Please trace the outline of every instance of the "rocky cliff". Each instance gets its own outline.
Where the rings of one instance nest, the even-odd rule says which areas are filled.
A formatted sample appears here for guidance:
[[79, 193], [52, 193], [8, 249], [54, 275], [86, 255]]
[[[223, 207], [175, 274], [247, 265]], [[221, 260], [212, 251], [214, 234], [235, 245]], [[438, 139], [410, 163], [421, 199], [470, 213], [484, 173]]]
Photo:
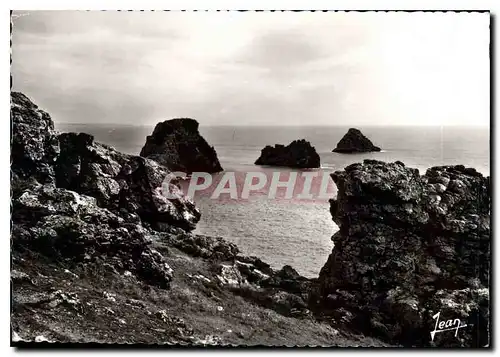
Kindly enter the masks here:
[[314, 147], [307, 141], [303, 139], [299, 140], [295, 140], [288, 145], [287, 146], [278, 144], [273, 147], [269, 145], [262, 149], [260, 157], [256, 160], [255, 164], [258, 165], [283, 166], [295, 168], [316, 168], [320, 167], [320, 158]]
[[333, 149], [333, 152], [342, 153], [371, 152], [376, 151], [381, 151], [381, 149], [373, 144], [360, 130], [354, 128], [350, 128], [344, 136], [338, 143], [335, 149]]
[[151, 159], [167, 167], [172, 171], [178, 171], [187, 173], [200, 172], [215, 173], [223, 170], [219, 162], [215, 149], [208, 144], [198, 131], [199, 124], [196, 120], [187, 118], [178, 118], [158, 123], [151, 135], [147, 137], [147, 140], [139, 155]]
[[[56, 133], [51, 117], [21, 93], [11, 93], [12, 146], [11, 151], [11, 292], [11, 314], [12, 342], [19, 346], [26, 342], [121, 343], [200, 345], [260, 345], [385, 346], [381, 341], [334, 329], [328, 324], [316, 321], [308, 307], [309, 293], [316, 281], [302, 277], [290, 266], [276, 271], [256, 257], [241, 256], [236, 246], [219, 237], [209, 237], [190, 233], [201, 215], [192, 202], [184, 197], [175, 184], [161, 184], [170, 171], [166, 167], [146, 158], [122, 154], [108, 146], [97, 143], [88, 134]], [[168, 200], [161, 192], [166, 189], [175, 195]]]
[[[94, 142], [93, 137], [86, 134], [66, 133], [58, 134], [49, 115], [40, 109], [23, 94], [14, 92], [11, 96], [11, 114], [12, 136], [11, 158], [12, 244], [21, 249], [36, 249], [54, 257], [75, 262], [104, 258], [120, 269], [133, 272], [144, 279], [162, 287], [168, 287], [171, 276], [170, 269], [161, 256], [150, 250], [145, 227], [163, 231], [180, 228], [188, 231], [194, 229], [201, 215], [193, 202], [183, 196], [178, 187], [172, 184], [162, 188], [164, 178], [170, 173], [167, 169], [148, 159], [122, 154], [107, 146]], [[166, 199], [161, 189], [168, 189], [175, 195], [170, 199]]]
[[[490, 181], [473, 169], [457, 166], [433, 167], [420, 176], [418, 170], [405, 167], [402, 162], [387, 163], [367, 159], [361, 164], [353, 164], [331, 175], [338, 188], [338, 197], [331, 201], [331, 213], [340, 230], [332, 238], [335, 246], [319, 277], [323, 313], [348, 322], [351, 327], [391, 342], [412, 346], [486, 346], [489, 342], [489, 290], [491, 265], [490, 244]], [[457, 319], [468, 326], [459, 330], [457, 339], [454, 331], [438, 333], [431, 342], [430, 332], [434, 329], [436, 320], [431, 317], [440, 312], [440, 320]]]

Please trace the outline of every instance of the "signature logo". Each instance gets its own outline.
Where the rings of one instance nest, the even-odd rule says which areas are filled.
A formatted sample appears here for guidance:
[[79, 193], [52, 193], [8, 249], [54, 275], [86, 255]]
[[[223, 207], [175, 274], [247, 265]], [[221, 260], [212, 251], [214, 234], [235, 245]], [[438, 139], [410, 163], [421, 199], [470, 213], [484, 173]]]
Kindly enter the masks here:
[[458, 330], [461, 328], [467, 327], [466, 323], [462, 325], [460, 319], [453, 319], [439, 321], [440, 313], [439, 311], [438, 313], [431, 317], [436, 320], [434, 331], [430, 332], [431, 337], [431, 341], [433, 341], [436, 333], [444, 332], [446, 331], [455, 330], [455, 337], [458, 337]]

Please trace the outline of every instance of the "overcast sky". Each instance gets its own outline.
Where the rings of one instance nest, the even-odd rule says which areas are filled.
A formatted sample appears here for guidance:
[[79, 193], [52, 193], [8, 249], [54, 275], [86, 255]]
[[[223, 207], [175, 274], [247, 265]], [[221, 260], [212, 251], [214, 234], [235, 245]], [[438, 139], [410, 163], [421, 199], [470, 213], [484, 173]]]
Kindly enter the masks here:
[[189, 12], [31, 12], [13, 12], [12, 63], [13, 90], [22, 91], [51, 114], [55, 122], [149, 124], [175, 117], [193, 117], [203, 125], [394, 125], [489, 125], [489, 15], [462, 13], [322, 13]]

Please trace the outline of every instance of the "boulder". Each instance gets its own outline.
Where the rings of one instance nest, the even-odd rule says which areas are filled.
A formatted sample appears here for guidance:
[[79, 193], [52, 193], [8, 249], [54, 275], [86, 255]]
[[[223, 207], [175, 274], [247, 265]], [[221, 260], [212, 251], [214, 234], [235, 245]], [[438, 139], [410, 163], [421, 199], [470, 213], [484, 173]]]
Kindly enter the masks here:
[[[353, 327], [367, 333], [375, 333], [389, 341], [406, 345], [484, 346], [488, 342], [487, 311], [491, 261], [490, 248], [490, 197], [489, 179], [473, 170], [458, 166], [433, 167], [421, 176], [416, 169], [407, 168], [401, 162], [389, 163], [367, 159], [361, 164], [353, 164], [331, 175], [338, 188], [338, 197], [331, 201], [331, 213], [340, 230], [331, 238], [336, 245], [320, 273], [319, 280], [324, 311], [334, 311], [342, 307], [354, 314]], [[458, 318], [464, 322], [474, 320], [469, 329], [459, 330], [460, 338], [455, 338], [453, 333], [450, 339], [430, 341], [430, 332], [434, 328], [432, 316], [443, 309], [446, 302], [446, 319]], [[477, 298], [477, 291], [481, 291], [481, 299]]]
[[320, 168], [320, 157], [313, 146], [307, 141], [304, 139], [299, 140], [295, 140], [286, 146], [284, 145], [277, 144], [273, 147], [269, 145], [262, 149], [260, 157], [255, 162], [256, 165], [261, 165], [280, 166], [296, 168]]
[[193, 172], [203, 172], [212, 173], [219, 172], [223, 170], [217, 157], [215, 149], [209, 145], [205, 139], [200, 134], [198, 130], [199, 124], [196, 120], [188, 118], [180, 118], [163, 121], [157, 124], [152, 134], [148, 136], [145, 144], [140, 152], [140, 156], [151, 159], [165, 166], [172, 171], [177, 171], [189, 174]]
[[373, 144], [366, 136], [362, 134], [360, 130], [354, 128], [350, 128], [343, 138], [338, 142], [337, 147], [332, 152], [343, 153], [370, 152], [377, 151], [381, 151], [381, 149]]

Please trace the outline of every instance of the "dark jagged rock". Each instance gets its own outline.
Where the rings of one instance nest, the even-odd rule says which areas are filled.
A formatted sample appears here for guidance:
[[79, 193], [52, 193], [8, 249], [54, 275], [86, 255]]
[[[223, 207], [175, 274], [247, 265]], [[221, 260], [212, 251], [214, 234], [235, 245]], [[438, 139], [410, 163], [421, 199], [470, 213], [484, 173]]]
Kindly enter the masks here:
[[90, 262], [97, 259], [106, 261], [120, 271], [130, 271], [149, 283], [167, 289], [172, 278], [172, 271], [161, 255], [148, 247], [150, 241], [148, 231], [138, 224], [129, 223], [119, 216], [106, 209], [98, 207], [97, 203], [95, 198], [78, 194], [72, 191], [47, 185], [38, 185], [37, 187], [26, 191], [13, 201], [12, 230], [12, 239], [14, 246], [21, 250], [26, 248], [38, 251], [57, 260], [64, 260], [70, 265], [85, 262]]
[[[331, 213], [340, 230], [332, 238], [335, 246], [319, 277], [324, 312], [329, 311], [332, 316], [341, 309], [355, 316], [352, 320], [353, 327], [368, 333], [373, 333], [389, 341], [406, 345], [473, 346], [485, 346], [489, 340], [488, 317], [490, 266], [490, 195], [489, 180], [474, 170], [459, 166], [433, 167], [420, 177], [418, 170], [405, 167], [402, 163], [387, 163], [366, 159], [363, 164], [353, 164], [331, 175], [338, 188], [337, 200], [331, 200]], [[432, 316], [441, 311], [441, 320], [458, 318], [469, 327], [460, 329], [458, 340], [453, 334], [440, 333], [432, 343], [429, 335], [436, 325]]]
[[215, 149], [208, 144], [198, 131], [199, 124], [196, 120], [187, 118], [180, 118], [163, 121], [157, 124], [152, 134], [148, 136], [145, 144], [140, 153], [140, 156], [151, 159], [167, 167], [172, 171], [178, 171], [186, 173], [201, 172], [215, 173], [223, 170], [217, 157]]
[[193, 256], [222, 261], [234, 259], [239, 252], [239, 250], [235, 244], [226, 241], [220, 237], [213, 237], [201, 235], [183, 233], [181, 234], [161, 234], [161, 240], [174, 247]]
[[285, 266], [281, 269], [276, 271], [272, 269], [258, 258], [239, 256], [230, 263], [222, 263], [217, 266], [217, 276], [219, 283], [223, 286], [229, 287], [237, 294], [244, 297], [252, 302], [275, 311], [285, 316], [292, 316], [300, 318], [307, 318], [312, 317], [312, 313], [308, 308], [307, 302], [310, 298], [310, 293], [314, 280], [300, 276], [291, 266]]
[[269, 145], [262, 149], [260, 157], [256, 160], [255, 164], [259, 165], [282, 166], [296, 168], [320, 168], [320, 157], [313, 146], [307, 141], [302, 139], [300, 140], [295, 140], [286, 146], [277, 144], [273, 147]]
[[192, 256], [204, 258], [217, 266], [215, 271], [218, 282], [222, 285], [230, 288], [253, 301], [287, 316], [293, 315], [292, 309], [297, 309], [296, 302], [301, 302], [303, 308], [307, 307], [304, 301], [309, 300], [309, 293], [313, 284], [312, 280], [302, 276], [290, 266], [286, 265], [280, 270], [275, 271], [266, 263], [256, 257], [238, 255], [239, 251], [236, 245], [221, 238], [192, 234], [177, 234], [161, 233], [155, 237], [163, 243], [176, 248]]
[[[200, 217], [200, 213], [192, 201], [183, 196], [180, 189], [173, 182], [163, 187], [164, 180], [171, 173], [168, 169], [151, 160], [121, 153], [108, 146], [94, 142], [93, 136], [86, 134], [64, 133], [59, 136], [61, 152], [57, 160], [55, 169], [57, 186], [95, 197], [100, 206], [108, 208], [113, 211], [131, 216], [138, 215], [142, 220], [151, 224], [155, 230], [164, 230], [171, 226], [180, 227], [187, 230], [193, 230]], [[172, 198], [167, 198], [163, 190], [167, 190], [172, 194]]]
[[264, 262], [259, 258], [254, 256], [247, 256], [239, 255], [235, 258], [240, 264], [240, 269], [242, 265], [244, 265], [251, 268], [246, 270], [251, 272], [257, 270], [267, 275], [272, 275], [274, 271], [273, 270], [270, 266], [270, 265]]
[[54, 130], [54, 125], [48, 113], [40, 109], [23, 94], [18, 92], [11, 93], [11, 168], [12, 172], [23, 179], [30, 178], [36, 179], [42, 183], [47, 183], [52, 182], [54, 178], [53, 165], [57, 157], [59, 150], [57, 135]]
[[360, 130], [354, 128], [350, 128], [343, 138], [338, 142], [337, 147], [332, 152], [343, 153], [370, 152], [377, 151], [381, 151], [381, 149], [373, 144], [366, 136], [362, 134]]
[[267, 287], [276, 287], [292, 293], [302, 294], [304, 297], [309, 294], [312, 283], [311, 279], [308, 279], [299, 275], [297, 271], [290, 266], [289, 265], [285, 265], [278, 271], [271, 274], [270, 278], [262, 282], [261, 285]]
[[[12, 242], [20, 249], [33, 249], [56, 259], [66, 259], [73, 262], [97, 259], [109, 259], [119, 269], [132, 271], [145, 280], [162, 287], [168, 287], [172, 273], [160, 256], [148, 247], [150, 232], [141, 222], [147, 222], [152, 228], [161, 230], [172, 226], [188, 230], [193, 229], [200, 216], [193, 202], [184, 197], [178, 187], [172, 183], [164, 184], [164, 180], [170, 173], [166, 168], [152, 161], [141, 157], [122, 154], [107, 146], [94, 142], [93, 137], [87, 134], [66, 133], [58, 135], [53, 130], [54, 126], [49, 114], [41, 110], [21, 93], [12, 93], [11, 102], [12, 141], [11, 168], [12, 220]], [[171, 191], [171, 198], [166, 198], [162, 193], [162, 188]]]
[[[200, 217], [199, 211], [191, 200], [183, 196], [182, 191], [175, 183], [163, 183], [170, 173], [168, 169], [151, 160], [121, 153], [108, 146], [94, 142], [94, 138], [88, 134], [65, 133], [58, 135], [53, 130], [54, 126], [49, 114], [41, 110], [23, 94], [13, 92], [11, 98], [12, 146], [11, 161], [12, 195], [17, 196], [33, 182], [39, 182], [43, 184], [50, 184], [96, 198], [98, 205], [119, 214], [132, 217], [139, 217], [152, 225], [154, 229], [163, 230], [173, 225], [187, 230], [193, 230]], [[166, 198], [165, 191], [170, 192], [170, 197]]]

